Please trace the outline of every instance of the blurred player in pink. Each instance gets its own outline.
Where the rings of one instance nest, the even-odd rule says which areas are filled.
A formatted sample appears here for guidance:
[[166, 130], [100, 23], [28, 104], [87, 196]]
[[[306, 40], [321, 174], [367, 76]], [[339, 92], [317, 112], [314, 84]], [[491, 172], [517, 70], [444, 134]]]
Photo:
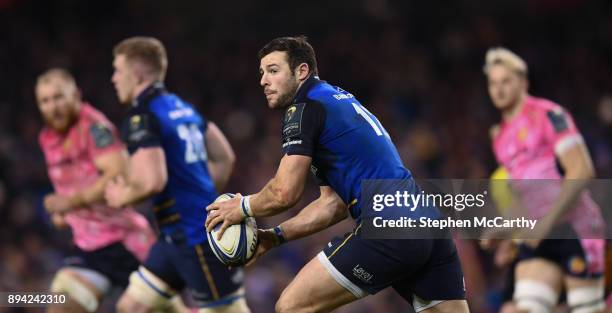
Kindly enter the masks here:
[[104, 204], [103, 199], [105, 185], [112, 178], [123, 173], [127, 164], [126, 151], [119, 139], [115, 128], [102, 113], [81, 100], [79, 91], [71, 74], [62, 69], [51, 69], [39, 76], [35, 90], [37, 103], [45, 123], [39, 137], [39, 142], [45, 156], [49, 176], [54, 186], [54, 193], [46, 196], [44, 202], [46, 210], [51, 214], [53, 223], [58, 227], [69, 225], [72, 230], [75, 254], [65, 260], [65, 266], [56, 273], [51, 286], [51, 291], [68, 293], [72, 306], [50, 307], [50, 312], [94, 312], [105, 294], [114, 286], [126, 287], [130, 273], [138, 268], [139, 264], [146, 256], [155, 236], [146, 219], [131, 208], [116, 209]]
[[[605, 309], [603, 280], [604, 264], [604, 224], [599, 207], [593, 202], [585, 188], [589, 181], [595, 175], [591, 159], [582, 137], [568, 112], [554, 102], [528, 95], [528, 65], [518, 56], [505, 48], [494, 48], [487, 52], [484, 71], [488, 79], [488, 91], [495, 106], [501, 113], [502, 121], [492, 128], [493, 149], [498, 163], [506, 168], [512, 180], [511, 186], [519, 207], [525, 208], [528, 216], [539, 219], [533, 231], [522, 236], [527, 240], [519, 248], [519, 259], [515, 272], [514, 305], [503, 308], [508, 312], [548, 313], [553, 311], [561, 292], [565, 289], [568, 305], [573, 313], [588, 313], [601, 312]], [[542, 239], [559, 237], [561, 233], [577, 239]]]

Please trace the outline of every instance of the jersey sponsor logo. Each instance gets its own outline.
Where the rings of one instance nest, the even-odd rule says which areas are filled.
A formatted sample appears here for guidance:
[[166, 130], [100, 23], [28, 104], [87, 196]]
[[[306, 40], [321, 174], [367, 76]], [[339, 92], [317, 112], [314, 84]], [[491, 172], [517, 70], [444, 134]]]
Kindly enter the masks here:
[[340, 100], [354, 98], [354, 96], [353, 95], [349, 93], [350, 94], [334, 94], [333, 96], [336, 100]]
[[107, 126], [102, 123], [96, 123], [91, 125], [89, 131], [94, 140], [95, 146], [98, 148], [103, 148], [112, 145], [114, 142], [114, 138], [111, 130]]
[[293, 141], [289, 141], [285, 143], [283, 143], [282, 147], [284, 148], [291, 145], [297, 144], [301, 144], [302, 142], [302, 140], [291, 140]]
[[292, 124], [285, 125], [285, 126], [283, 129], [283, 135], [287, 137], [295, 136], [300, 134], [300, 126], [302, 126], [298, 123], [290, 123]]
[[354, 98], [353, 94], [347, 92], [343, 89], [339, 87], [335, 87], [336, 91], [340, 93], [337, 94], [334, 94], [333, 97], [337, 100], [347, 99]]
[[141, 140], [147, 135], [147, 131], [144, 129], [131, 133], [128, 139], [129, 141], [133, 142], [137, 142]]
[[555, 109], [557, 110], [551, 110], [547, 112], [547, 116], [553, 127], [556, 133], [559, 133], [567, 129], [568, 129], [568, 124], [567, 120], [563, 111], [559, 109]]
[[194, 111], [190, 108], [181, 108], [181, 109], [170, 111], [168, 114], [170, 118], [170, 119], [175, 120], [184, 117], [194, 116]]

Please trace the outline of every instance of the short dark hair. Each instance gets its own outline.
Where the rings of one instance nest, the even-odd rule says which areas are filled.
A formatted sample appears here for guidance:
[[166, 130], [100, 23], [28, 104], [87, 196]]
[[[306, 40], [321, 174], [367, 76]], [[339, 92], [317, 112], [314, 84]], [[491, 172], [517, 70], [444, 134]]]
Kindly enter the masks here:
[[119, 55], [124, 55], [128, 61], [138, 61], [145, 65], [153, 76], [159, 81], [163, 81], [165, 77], [168, 64], [166, 51], [162, 43], [158, 39], [151, 37], [132, 37], [122, 41], [115, 46], [113, 50], [113, 54], [115, 57]]
[[303, 35], [292, 37], [283, 37], [275, 38], [264, 46], [258, 53], [259, 60], [271, 53], [277, 51], [283, 51], [287, 53], [289, 66], [293, 70], [302, 63], [306, 63], [309, 67], [313, 75], [318, 75], [318, 71], [315, 52], [313, 48], [308, 41], [307, 37]]

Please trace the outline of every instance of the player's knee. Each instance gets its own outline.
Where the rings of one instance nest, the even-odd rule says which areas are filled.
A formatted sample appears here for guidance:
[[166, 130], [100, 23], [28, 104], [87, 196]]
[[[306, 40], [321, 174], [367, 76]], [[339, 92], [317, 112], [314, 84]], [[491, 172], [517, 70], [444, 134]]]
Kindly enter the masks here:
[[291, 310], [293, 307], [286, 301], [282, 299], [279, 299], [276, 303], [275, 308], [275, 312], [278, 313], [285, 313], [292, 312]]
[[516, 284], [513, 298], [516, 304], [516, 308], [521, 312], [534, 313], [550, 313], [557, 303], [558, 293], [550, 286], [541, 282], [533, 280], [519, 280]]
[[250, 313], [250, 309], [248, 307], [245, 298], [240, 298], [227, 305], [219, 306], [211, 308], [203, 308], [198, 311], [198, 313]]
[[500, 309], [499, 313], [521, 313], [521, 311], [517, 309], [516, 304], [513, 302], [505, 302]]
[[133, 299], [129, 298], [131, 297], [125, 293], [124, 293], [117, 302], [116, 305], [116, 312], [119, 313], [124, 313], [131, 312], [134, 308], [134, 303]]
[[158, 310], [163, 311], [167, 309], [171, 304], [170, 298], [177, 293], [168, 285], [145, 268], [141, 266], [138, 270], [130, 275], [129, 281], [129, 285], [124, 294], [121, 298], [117, 305], [117, 311], [121, 313], [136, 313], [156, 311]]
[[[79, 276], [80, 274], [69, 269], [61, 269], [55, 276], [52, 282], [50, 289], [51, 292], [56, 292], [67, 293], [69, 297], [86, 311], [89, 312], [95, 312], [99, 306], [100, 296], [96, 290], [91, 290], [96, 288], [82, 281], [86, 279]], [[96, 272], [90, 271], [90, 279], [96, 279], [101, 281], [100, 284], [108, 284], [106, 278]]]
[[198, 313], [250, 313], [245, 297], [245, 292], [243, 287], [242, 287], [232, 293], [227, 295], [226, 296], [211, 303], [208, 303], [208, 307], [202, 308], [198, 310]]
[[285, 291], [283, 293], [275, 305], [275, 309], [276, 313], [315, 313], [314, 308], [308, 304], [300, 303], [296, 298], [287, 296]]
[[605, 309], [604, 294], [604, 288], [601, 286], [586, 286], [582, 287], [574, 288], [568, 291], [567, 296], [567, 302], [571, 309], [571, 313], [596, 313], [601, 312]]
[[[117, 302], [115, 308], [117, 313], [151, 313], [156, 311], [149, 306], [140, 302], [133, 298], [127, 293], [124, 293]], [[163, 312], [164, 310], [159, 311]]]

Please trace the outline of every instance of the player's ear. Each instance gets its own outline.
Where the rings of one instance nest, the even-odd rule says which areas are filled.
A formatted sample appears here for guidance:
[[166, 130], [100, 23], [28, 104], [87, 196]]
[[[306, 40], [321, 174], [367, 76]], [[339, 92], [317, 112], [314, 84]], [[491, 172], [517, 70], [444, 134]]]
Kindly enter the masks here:
[[142, 70], [140, 69], [136, 71], [135, 72], [136, 80], [138, 85], [142, 84], [145, 80], [145, 76]]
[[297, 67], [296, 72], [296, 74], [297, 78], [301, 81], [305, 80], [309, 77], [310, 71], [310, 69], [307, 63], [302, 63]]
[[131, 69], [132, 73], [135, 77], [138, 85], [142, 84], [146, 79], [146, 75], [144, 67], [142, 64], [134, 62], [130, 64]]

